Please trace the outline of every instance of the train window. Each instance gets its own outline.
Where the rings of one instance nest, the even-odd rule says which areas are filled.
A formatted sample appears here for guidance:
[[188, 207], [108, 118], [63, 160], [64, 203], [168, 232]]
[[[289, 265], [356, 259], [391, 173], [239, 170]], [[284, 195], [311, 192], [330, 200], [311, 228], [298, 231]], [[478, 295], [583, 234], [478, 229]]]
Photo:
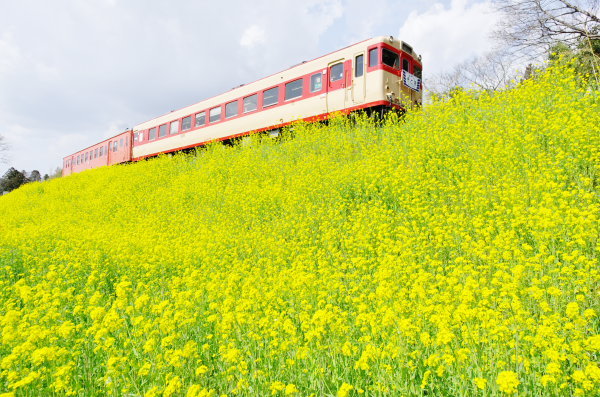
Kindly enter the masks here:
[[149, 140], [153, 140], [156, 139], [156, 127], [149, 129]]
[[85, 154], [85, 162], [88, 162], [89, 160], [89, 154], [87, 151]]
[[294, 81], [290, 82], [285, 85], [285, 100], [287, 100], [300, 97], [302, 96], [303, 86], [303, 79], [299, 79]]
[[220, 121], [221, 117], [222, 110], [220, 106], [218, 107], [217, 107], [210, 109], [209, 114], [209, 122], [211, 122], [211, 123]]
[[403, 63], [402, 69], [408, 72], [409, 72], [409, 61], [407, 59], [403, 59], [402, 65]]
[[375, 66], [379, 64], [378, 53], [378, 48], [372, 48], [374, 49], [369, 50], [369, 66]]
[[119, 142], [119, 147], [123, 147], [124, 143], [124, 141], [122, 137]]
[[407, 70], [405, 71], [410, 72], [410, 63], [408, 63], [408, 59], [403, 59], [402, 62], [402, 70]]
[[257, 109], [258, 99], [258, 94], [254, 94], [243, 99], [243, 101], [244, 113], [253, 111]]
[[330, 67], [330, 81], [332, 82], [341, 80], [343, 78], [344, 70], [343, 63], [340, 62]]
[[420, 79], [422, 78], [422, 69], [418, 66], [415, 65], [414, 68], [414, 75]]
[[195, 125], [196, 127], [203, 126], [206, 122], [206, 115], [204, 110], [203, 112], [197, 113], [195, 117]]
[[225, 106], [225, 117], [228, 118], [237, 116], [238, 112], [238, 101], [232, 101], [234, 102], [227, 103]]
[[310, 86], [310, 91], [312, 92], [316, 92], [321, 91], [322, 87], [322, 73], [320, 72], [315, 74], [314, 73], [311, 77]]
[[263, 107], [274, 105], [278, 103], [279, 91], [279, 87], [275, 87], [270, 89], [263, 92]]
[[358, 55], [360, 56], [356, 56], [355, 61], [355, 77], [360, 77], [363, 75], [364, 71], [364, 56], [362, 55]]
[[97, 147], [94, 151], [94, 158], [97, 158], [98, 156], [98, 149]]
[[179, 121], [177, 120], [170, 123], [170, 134], [174, 134], [178, 133], [179, 129]]
[[166, 136], [167, 134], [167, 126], [168, 125], [164, 124], [160, 126], [159, 127], [159, 137], [161, 138]]
[[113, 148], [113, 152], [116, 152], [118, 149], [118, 142], [116, 141], [114, 141]]
[[102, 145], [99, 149], [99, 157], [102, 157], [104, 153], [103, 152], [104, 147]]
[[385, 48], [382, 51], [382, 62], [386, 65], [396, 69], [399, 69], [400, 63], [398, 54]]
[[79, 165], [80, 163], [80, 156], [78, 155], [76, 159], [76, 165]]
[[189, 116], [182, 119], [182, 124], [181, 128], [183, 132], [184, 131], [191, 129], [191, 116]]

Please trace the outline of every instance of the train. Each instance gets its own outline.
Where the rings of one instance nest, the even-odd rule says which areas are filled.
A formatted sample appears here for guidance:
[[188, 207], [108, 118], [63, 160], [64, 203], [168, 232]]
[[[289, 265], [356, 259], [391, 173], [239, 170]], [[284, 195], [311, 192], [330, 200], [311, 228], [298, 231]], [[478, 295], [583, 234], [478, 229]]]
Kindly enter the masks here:
[[224, 93], [141, 123], [125, 131], [63, 158], [63, 176], [102, 166], [138, 161], [164, 154], [198, 147], [219, 141], [228, 142], [252, 134], [278, 131], [282, 128], [300, 120], [312, 122], [326, 120], [334, 114], [347, 114], [358, 111], [373, 113], [394, 109], [403, 111], [410, 107], [422, 105], [422, 59], [409, 44], [391, 36], [381, 36], [362, 41], [312, 60], [303, 62], [287, 69], [251, 83], [242, 85]]

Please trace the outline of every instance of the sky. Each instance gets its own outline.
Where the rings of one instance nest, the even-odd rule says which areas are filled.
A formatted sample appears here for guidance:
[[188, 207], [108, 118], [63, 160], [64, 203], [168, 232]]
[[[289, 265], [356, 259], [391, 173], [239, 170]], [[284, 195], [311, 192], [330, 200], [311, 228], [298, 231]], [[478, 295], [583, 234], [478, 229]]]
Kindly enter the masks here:
[[8, 158], [0, 167], [0, 175], [11, 166], [23, 170], [50, 173], [62, 165], [62, 158], [152, 118], [226, 91], [241, 84], [250, 82], [371, 37], [392, 35], [406, 41], [423, 57], [425, 83], [429, 75], [449, 70], [457, 64], [491, 50], [494, 44], [489, 36], [498, 19], [489, 0], [255, 0], [251, 2], [238, 0], [218, 1], [190, 0], [0, 0], [0, 134], [9, 145]]

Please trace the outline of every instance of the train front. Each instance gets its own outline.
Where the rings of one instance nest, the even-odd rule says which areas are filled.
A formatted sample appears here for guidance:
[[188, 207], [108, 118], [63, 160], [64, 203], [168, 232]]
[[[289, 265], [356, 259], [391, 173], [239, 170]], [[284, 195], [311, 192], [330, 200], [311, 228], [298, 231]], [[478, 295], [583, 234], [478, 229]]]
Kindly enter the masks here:
[[383, 87], [383, 94], [391, 107], [406, 109], [416, 106], [422, 106], [422, 67], [421, 56], [415, 53], [412, 47], [406, 43], [391, 36], [382, 39], [379, 43], [368, 48], [368, 68], [381, 73], [380, 78], [382, 79], [380, 87]]

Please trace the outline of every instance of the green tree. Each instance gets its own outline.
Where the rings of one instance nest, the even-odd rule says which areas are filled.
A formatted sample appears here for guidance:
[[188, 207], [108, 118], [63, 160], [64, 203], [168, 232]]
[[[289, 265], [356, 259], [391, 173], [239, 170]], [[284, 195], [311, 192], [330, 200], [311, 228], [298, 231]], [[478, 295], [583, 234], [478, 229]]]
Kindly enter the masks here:
[[38, 182], [42, 180], [42, 178], [40, 173], [38, 170], [34, 170], [29, 174], [29, 178], [28, 179], [33, 182]]
[[9, 192], [16, 189], [25, 183], [29, 181], [26, 177], [24, 173], [15, 169], [15, 168], [11, 167], [0, 179], [0, 192]]
[[561, 42], [554, 45], [550, 50], [548, 57], [549, 63], [566, 62], [571, 63], [575, 69], [578, 75], [583, 77], [590, 83], [600, 86], [600, 39], [592, 40], [582, 39], [580, 44], [573, 48], [565, 43]]

